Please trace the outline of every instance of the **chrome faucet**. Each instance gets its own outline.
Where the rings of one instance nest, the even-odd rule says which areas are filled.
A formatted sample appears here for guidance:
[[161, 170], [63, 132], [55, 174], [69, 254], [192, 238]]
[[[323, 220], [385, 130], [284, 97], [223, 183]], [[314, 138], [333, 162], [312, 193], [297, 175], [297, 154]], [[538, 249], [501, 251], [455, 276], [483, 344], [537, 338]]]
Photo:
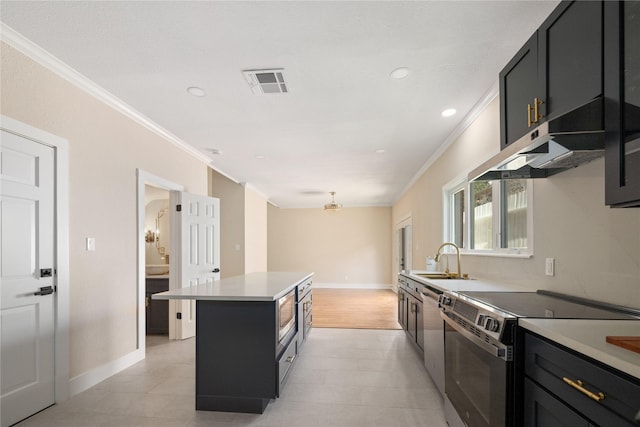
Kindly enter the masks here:
[[[455, 248], [457, 255], [457, 266], [458, 270], [456, 275], [455, 276], [451, 275], [454, 277], [461, 278], [463, 277], [461, 268], [460, 259], [460, 249], [455, 243], [449, 242], [445, 242], [439, 247], [437, 252], [435, 256], [435, 262], [439, 262], [440, 257], [442, 254], [441, 255], [441, 250], [446, 246], [452, 246]], [[448, 264], [447, 267], [445, 271], [446, 274], [449, 274]]]

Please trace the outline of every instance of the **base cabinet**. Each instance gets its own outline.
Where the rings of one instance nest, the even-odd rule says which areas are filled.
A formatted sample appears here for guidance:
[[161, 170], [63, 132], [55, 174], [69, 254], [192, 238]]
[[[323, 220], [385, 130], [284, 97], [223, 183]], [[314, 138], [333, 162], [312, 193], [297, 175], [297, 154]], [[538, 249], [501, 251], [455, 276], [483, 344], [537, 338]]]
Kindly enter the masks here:
[[423, 285], [403, 276], [399, 276], [398, 283], [398, 322], [406, 332], [411, 341], [422, 351], [424, 347], [423, 301], [422, 301], [421, 292]]
[[635, 418], [640, 411], [640, 381], [554, 343], [530, 333], [526, 333], [524, 340], [525, 344], [524, 415], [523, 424], [530, 427], [557, 426], [601, 426], [632, 427], [638, 425]]
[[402, 328], [406, 331], [408, 327], [407, 320], [407, 305], [408, 295], [406, 291], [401, 287], [399, 281], [398, 292], [398, 322]]
[[203, 410], [233, 412], [262, 413], [271, 399], [279, 397], [283, 386], [296, 360], [298, 353], [298, 341], [297, 330], [293, 330], [283, 343], [278, 343], [276, 315], [276, 301], [230, 301], [198, 300], [196, 314], [196, 410]]
[[168, 300], [155, 300], [151, 298], [153, 294], [169, 290], [169, 278], [146, 278], [145, 303], [146, 327], [146, 334], [169, 334], [169, 304]]
[[297, 292], [298, 304], [297, 312], [298, 324], [298, 344], [299, 350], [301, 350], [312, 329], [313, 321], [313, 298], [312, 283], [310, 279], [308, 282], [298, 286]]

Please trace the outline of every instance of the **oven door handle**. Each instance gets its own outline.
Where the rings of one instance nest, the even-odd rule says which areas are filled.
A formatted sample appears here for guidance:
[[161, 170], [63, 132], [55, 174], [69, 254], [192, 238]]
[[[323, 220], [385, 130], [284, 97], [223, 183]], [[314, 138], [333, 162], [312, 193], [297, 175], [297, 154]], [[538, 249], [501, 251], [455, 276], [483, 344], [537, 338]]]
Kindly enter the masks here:
[[505, 361], [510, 361], [512, 358], [510, 346], [502, 345], [498, 346], [486, 342], [480, 339], [475, 335], [463, 328], [459, 325], [442, 311], [440, 313], [442, 318], [453, 328], [464, 337], [471, 341], [475, 345], [484, 350], [492, 355]]

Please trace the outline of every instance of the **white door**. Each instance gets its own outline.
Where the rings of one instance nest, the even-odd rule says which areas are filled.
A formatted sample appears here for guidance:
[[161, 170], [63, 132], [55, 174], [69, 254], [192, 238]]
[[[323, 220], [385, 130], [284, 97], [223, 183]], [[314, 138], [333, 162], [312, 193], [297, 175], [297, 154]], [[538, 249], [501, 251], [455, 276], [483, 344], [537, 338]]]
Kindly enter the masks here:
[[55, 399], [54, 368], [54, 300], [55, 296], [54, 223], [54, 155], [52, 148], [1, 130], [0, 165], [1, 192], [0, 207], [0, 256], [1, 300], [0, 320], [1, 326], [1, 423], [3, 427], [10, 425], [53, 404]]
[[[176, 231], [172, 240], [181, 246], [172, 252], [177, 256], [172, 284], [174, 288], [185, 287], [212, 282], [220, 278], [220, 214], [220, 199], [183, 192], [171, 191], [170, 204], [172, 212], [177, 218], [172, 224], [180, 224], [173, 227]], [[170, 306], [170, 338], [183, 339], [195, 336], [195, 300], [172, 300]]]

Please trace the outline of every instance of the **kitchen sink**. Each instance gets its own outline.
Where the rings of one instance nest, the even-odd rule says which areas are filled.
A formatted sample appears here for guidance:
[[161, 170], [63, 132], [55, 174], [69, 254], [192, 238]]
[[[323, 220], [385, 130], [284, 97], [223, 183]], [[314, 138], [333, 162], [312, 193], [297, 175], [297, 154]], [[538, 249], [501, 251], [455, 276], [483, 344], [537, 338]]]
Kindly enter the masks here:
[[469, 274], [463, 274], [462, 277], [458, 277], [457, 274], [451, 273], [446, 273], [442, 272], [442, 273], [435, 272], [433, 273], [416, 273], [417, 276], [422, 277], [428, 279], [449, 279], [466, 280], [470, 279], [468, 275]]

